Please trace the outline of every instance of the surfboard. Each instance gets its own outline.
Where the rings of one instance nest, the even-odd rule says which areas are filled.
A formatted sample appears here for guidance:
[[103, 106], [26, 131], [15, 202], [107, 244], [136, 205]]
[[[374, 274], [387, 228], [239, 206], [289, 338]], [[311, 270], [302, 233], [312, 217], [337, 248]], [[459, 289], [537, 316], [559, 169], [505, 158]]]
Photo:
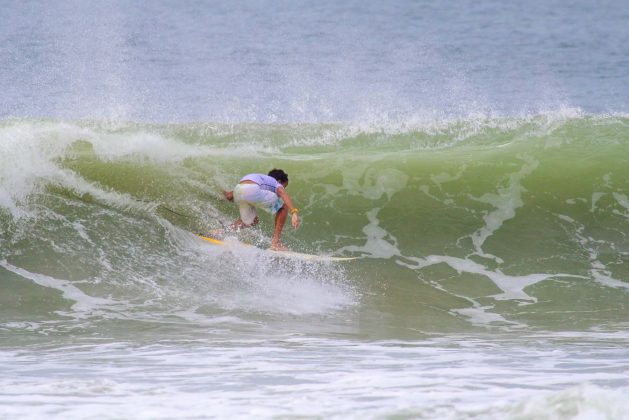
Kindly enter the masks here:
[[[309, 254], [290, 251], [262, 250], [263, 252], [283, 258], [289, 258], [310, 261], [324, 261], [329, 262], [348, 261], [358, 259], [358, 257], [340, 257], [320, 255]], [[209, 236], [205, 236], [200, 234], [195, 234], [200, 238], [215, 245], [224, 246], [229, 245], [221, 240]], [[253, 246], [243, 243], [239, 243], [244, 246]]]

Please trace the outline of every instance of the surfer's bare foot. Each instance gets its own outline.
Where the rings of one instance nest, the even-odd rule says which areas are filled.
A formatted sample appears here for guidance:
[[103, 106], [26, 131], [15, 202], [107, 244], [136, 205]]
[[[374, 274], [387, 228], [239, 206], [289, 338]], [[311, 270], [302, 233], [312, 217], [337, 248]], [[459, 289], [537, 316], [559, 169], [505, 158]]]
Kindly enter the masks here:
[[274, 251], [288, 251], [288, 248], [281, 243], [272, 243], [270, 249]]
[[233, 192], [231, 191], [223, 191], [223, 194], [228, 201], [233, 202]]

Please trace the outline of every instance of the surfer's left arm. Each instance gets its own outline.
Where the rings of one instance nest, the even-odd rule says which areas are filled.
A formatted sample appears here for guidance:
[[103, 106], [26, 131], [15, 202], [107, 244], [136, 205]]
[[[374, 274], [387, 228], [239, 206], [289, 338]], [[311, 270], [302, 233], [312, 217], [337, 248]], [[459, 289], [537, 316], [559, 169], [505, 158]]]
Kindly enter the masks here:
[[277, 195], [282, 199], [287, 210], [291, 215], [291, 223], [296, 230], [299, 226], [300, 222], [298, 214], [298, 210], [293, 204], [292, 200], [288, 194], [283, 187], [278, 187], [276, 190]]

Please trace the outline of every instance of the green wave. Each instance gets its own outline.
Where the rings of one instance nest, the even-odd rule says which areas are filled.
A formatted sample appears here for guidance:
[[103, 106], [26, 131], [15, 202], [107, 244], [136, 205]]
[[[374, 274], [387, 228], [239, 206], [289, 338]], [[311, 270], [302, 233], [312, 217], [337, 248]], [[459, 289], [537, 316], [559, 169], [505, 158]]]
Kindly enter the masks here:
[[[222, 198], [221, 190], [231, 188], [243, 174], [279, 167], [290, 173], [289, 192], [301, 210], [304, 225], [297, 231], [285, 228], [285, 243], [303, 252], [355, 255], [363, 258], [346, 272], [330, 268], [312, 275], [311, 280], [332, 278], [338, 286], [342, 302], [354, 302], [353, 288], [358, 281], [359, 296], [368, 289], [388, 297], [367, 299], [365, 305], [400, 314], [409, 311], [435, 319], [438, 327], [451, 317], [481, 322], [478, 313], [497, 315], [493, 322], [513, 325], [523, 322], [559, 322], [550, 309], [576, 313], [581, 326], [619, 319], [605, 312], [613, 308], [627, 314], [626, 294], [629, 287], [629, 121], [625, 116], [542, 115], [534, 117], [410, 123], [372, 126], [329, 124], [308, 125], [216, 124], [160, 125], [122, 123], [13, 120], [0, 123], [0, 216], [2, 260], [9, 266], [69, 281], [84, 281], [83, 292], [129, 300], [149, 300], [165, 293], [172, 299], [199, 283], [170, 283], [186, 269], [199, 279], [209, 266], [221, 285], [226, 278], [237, 284], [256, 274], [231, 273], [222, 269], [223, 262], [201, 261], [182, 232], [208, 232], [235, 219], [238, 209]], [[242, 233], [241, 239], [266, 245], [272, 229], [272, 216], [263, 214], [260, 230]], [[216, 286], [210, 290], [218, 309], [227, 306], [219, 291], [229, 289], [228, 295], [238, 295], [237, 287]], [[15, 272], [0, 269], [0, 277], [15, 277]], [[437, 315], [430, 312], [437, 298]]]

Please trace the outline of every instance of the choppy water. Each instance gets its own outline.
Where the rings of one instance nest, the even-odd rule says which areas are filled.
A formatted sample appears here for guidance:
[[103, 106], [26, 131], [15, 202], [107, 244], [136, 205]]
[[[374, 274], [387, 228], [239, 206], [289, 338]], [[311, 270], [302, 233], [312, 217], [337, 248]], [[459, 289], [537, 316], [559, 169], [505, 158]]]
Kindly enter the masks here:
[[[464, 3], [456, 14], [444, 4], [254, 4], [154, 3], [147, 6], [113, 3], [7, 4], [2, 13], [0, 170], [0, 418], [170, 418], [310, 416], [328, 418], [627, 418], [629, 317], [629, 119], [627, 115], [627, 7], [620, 3], [533, 4], [526, 8], [496, 3]], [[327, 264], [274, 259], [260, 249], [231, 245], [222, 249], [199, 240], [189, 232], [206, 232], [231, 221], [238, 211], [220, 195], [245, 173], [273, 168], [282, 167], [290, 174], [289, 191], [301, 209], [303, 227], [285, 230], [285, 244], [301, 252], [360, 257], [354, 262]], [[260, 229], [242, 233], [238, 239], [267, 247], [273, 219], [263, 216]]]

